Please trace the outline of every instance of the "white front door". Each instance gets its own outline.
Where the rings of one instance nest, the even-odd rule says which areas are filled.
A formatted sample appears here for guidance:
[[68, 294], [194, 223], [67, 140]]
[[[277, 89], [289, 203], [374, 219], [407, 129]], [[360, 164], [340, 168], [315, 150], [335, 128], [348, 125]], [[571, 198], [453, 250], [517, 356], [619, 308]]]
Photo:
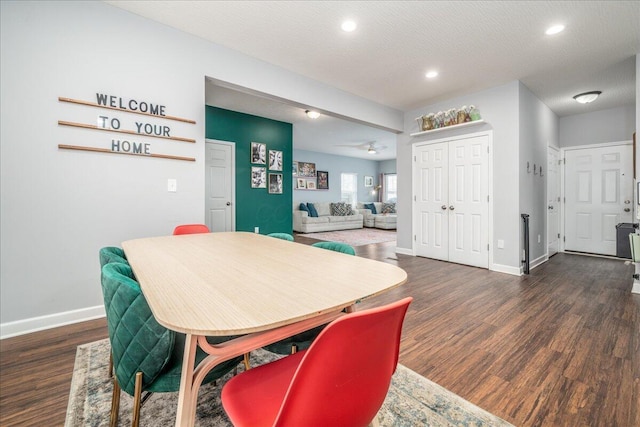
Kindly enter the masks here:
[[548, 257], [550, 257], [558, 252], [559, 248], [560, 226], [560, 183], [558, 169], [559, 171], [559, 151], [549, 146], [548, 151], [547, 172], [546, 170], [547, 180], [547, 231]]
[[489, 227], [488, 174], [488, 137], [483, 135], [456, 139], [432, 144], [426, 144], [414, 147], [414, 184], [415, 192], [414, 215], [414, 226], [416, 231], [414, 249], [416, 255], [481, 267], [488, 268], [488, 231]]
[[235, 144], [223, 141], [206, 140], [206, 159], [205, 163], [206, 171], [205, 177], [206, 181], [205, 186], [206, 199], [205, 203], [206, 215], [206, 224], [212, 232], [235, 231]]
[[622, 144], [589, 148], [565, 149], [565, 212], [565, 250], [608, 255], [616, 255], [616, 224], [626, 222], [632, 222], [633, 179], [632, 168], [632, 144]]

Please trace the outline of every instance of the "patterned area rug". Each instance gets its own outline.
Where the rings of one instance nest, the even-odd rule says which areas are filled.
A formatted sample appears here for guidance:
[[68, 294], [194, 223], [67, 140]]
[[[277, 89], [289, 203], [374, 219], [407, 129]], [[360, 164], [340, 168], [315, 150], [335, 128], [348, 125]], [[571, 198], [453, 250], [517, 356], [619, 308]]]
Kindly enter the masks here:
[[[490, 426], [507, 427], [512, 425], [472, 404], [399, 364], [387, 397], [377, 417], [381, 426], [407, 427], [412, 426]], [[108, 372], [109, 348], [108, 339], [78, 346], [66, 418], [65, 427], [87, 427], [108, 426], [111, 400], [112, 387]], [[220, 404], [220, 391], [223, 384], [231, 377], [231, 373], [214, 384], [202, 386], [198, 399], [196, 426], [231, 426]], [[140, 425], [158, 427], [173, 426], [175, 422], [175, 411], [177, 403], [177, 393], [156, 393], [142, 406]], [[130, 425], [132, 401], [130, 396], [122, 391], [120, 407], [119, 426]], [[251, 353], [251, 364], [255, 366], [282, 357], [263, 350], [258, 350]]]
[[361, 229], [357, 229], [336, 231], [299, 234], [301, 236], [326, 241], [333, 241], [346, 243], [352, 246], [360, 246], [369, 244], [396, 241], [396, 230], [387, 230], [372, 228], [363, 228]]

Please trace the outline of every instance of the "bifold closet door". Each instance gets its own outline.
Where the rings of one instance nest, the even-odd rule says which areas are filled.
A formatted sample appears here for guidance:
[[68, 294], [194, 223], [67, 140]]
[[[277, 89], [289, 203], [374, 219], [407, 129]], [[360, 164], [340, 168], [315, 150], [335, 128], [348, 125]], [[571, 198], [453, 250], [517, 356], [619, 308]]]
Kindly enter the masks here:
[[415, 202], [414, 206], [415, 248], [416, 255], [486, 268], [488, 268], [488, 136], [464, 138], [438, 143], [422, 145], [416, 148], [414, 174]]

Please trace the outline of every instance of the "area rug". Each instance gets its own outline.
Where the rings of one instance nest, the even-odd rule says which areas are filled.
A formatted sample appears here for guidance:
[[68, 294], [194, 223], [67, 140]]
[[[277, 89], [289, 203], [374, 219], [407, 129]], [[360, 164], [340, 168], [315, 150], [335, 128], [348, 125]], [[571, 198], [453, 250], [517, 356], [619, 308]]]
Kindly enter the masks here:
[[[381, 426], [407, 427], [422, 426], [493, 426], [504, 427], [512, 425], [472, 404], [403, 366], [399, 364], [385, 401], [378, 415], [378, 420]], [[108, 426], [110, 410], [112, 386], [108, 375], [109, 347], [108, 339], [78, 346], [65, 423], [65, 427], [90, 427]], [[199, 393], [195, 426], [231, 426], [220, 404], [220, 391], [222, 386], [234, 374], [231, 373], [214, 383], [202, 387]], [[177, 393], [156, 393], [142, 406], [140, 425], [148, 427], [174, 426], [177, 401]], [[130, 425], [132, 400], [130, 396], [122, 391], [120, 407], [119, 426]], [[257, 350], [251, 353], [251, 364], [255, 366], [282, 357], [263, 350]], [[242, 370], [240, 363], [238, 370]]]
[[396, 230], [387, 230], [372, 228], [364, 228], [362, 229], [358, 229], [335, 231], [298, 234], [301, 236], [326, 241], [333, 241], [346, 243], [352, 246], [360, 246], [369, 244], [396, 241]]

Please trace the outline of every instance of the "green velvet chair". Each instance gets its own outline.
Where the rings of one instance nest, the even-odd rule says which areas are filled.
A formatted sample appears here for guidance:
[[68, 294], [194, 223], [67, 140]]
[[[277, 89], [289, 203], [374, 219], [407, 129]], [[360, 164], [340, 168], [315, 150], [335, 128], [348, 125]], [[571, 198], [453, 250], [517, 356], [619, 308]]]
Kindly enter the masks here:
[[[174, 392], [179, 391], [185, 339], [185, 335], [170, 330], [159, 324], [155, 319], [138, 284], [135, 280], [130, 266], [122, 263], [107, 263], [102, 269], [102, 288], [114, 365], [114, 376], [110, 426], [116, 426], [119, 412], [120, 389], [134, 397], [132, 426], [138, 426], [141, 406], [151, 392]], [[204, 380], [203, 384], [216, 380], [232, 370], [242, 361], [242, 357], [238, 357], [221, 364], [211, 370]], [[201, 349], [197, 351], [196, 364], [207, 356]], [[142, 391], [148, 392], [142, 399]], [[219, 342], [230, 338], [218, 339]]]
[[345, 243], [339, 242], [323, 241], [312, 244], [311, 246], [343, 253], [351, 255], [356, 255], [355, 251], [353, 247]]
[[277, 238], [284, 240], [290, 241], [294, 241], [294, 240], [293, 236], [287, 233], [269, 233], [271, 234], [267, 234], [267, 236]]
[[[279, 354], [292, 354], [299, 350], [306, 350], [326, 325], [322, 325], [317, 327], [269, 345], [265, 346], [264, 349]], [[335, 251], [355, 256], [355, 250], [348, 244], [337, 242], [319, 242], [312, 245], [312, 246]]]
[[102, 247], [99, 252], [99, 256], [100, 264], [101, 268], [108, 263], [117, 262], [128, 264], [128, 262], [124, 250], [118, 247]]

